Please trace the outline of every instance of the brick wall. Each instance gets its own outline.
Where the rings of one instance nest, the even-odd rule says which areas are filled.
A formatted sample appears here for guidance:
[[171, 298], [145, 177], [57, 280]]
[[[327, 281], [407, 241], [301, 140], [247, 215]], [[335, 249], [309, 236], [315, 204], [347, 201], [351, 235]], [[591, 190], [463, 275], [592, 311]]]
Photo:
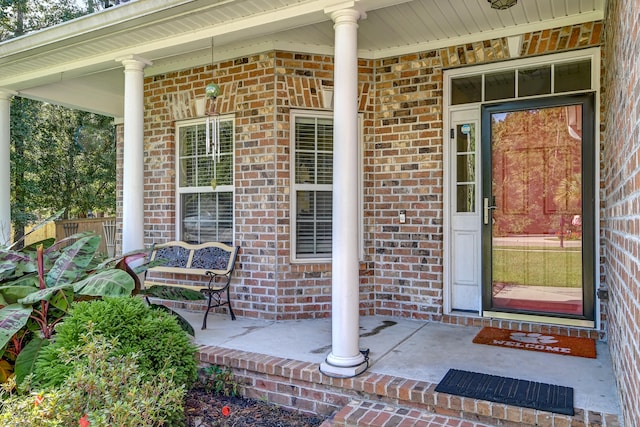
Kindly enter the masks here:
[[[284, 52], [276, 52], [276, 79], [278, 112], [275, 118], [278, 125], [277, 151], [278, 201], [278, 235], [277, 280], [278, 310], [277, 319], [297, 319], [329, 317], [331, 313], [331, 262], [314, 264], [300, 263], [291, 264], [290, 227], [290, 203], [289, 199], [290, 185], [290, 142], [290, 110], [311, 109], [321, 110], [326, 108], [323, 102], [322, 90], [333, 90], [333, 58], [329, 56]], [[372, 76], [371, 65], [362, 59], [359, 63], [359, 103], [361, 112], [370, 110], [370, 92]], [[371, 276], [367, 261], [361, 265], [361, 296], [363, 311], [371, 305], [369, 277]], [[372, 131], [365, 125], [364, 138]]]
[[609, 322], [608, 333], [612, 357], [621, 396], [625, 425], [635, 426], [640, 418], [640, 205], [640, 110], [637, 103], [640, 98], [640, 45], [638, 10], [638, 2], [611, 0], [607, 6], [606, 39], [605, 59], [607, 66], [604, 81], [606, 113], [604, 119], [606, 125], [603, 151], [604, 167], [602, 171], [604, 190], [603, 242], [606, 250], [606, 284], [609, 290]]
[[[235, 242], [242, 247], [232, 290], [238, 315], [268, 319], [299, 319], [330, 316], [331, 290], [331, 263], [295, 264], [290, 262], [290, 168], [289, 114], [292, 109], [324, 109], [322, 89], [333, 87], [333, 62], [331, 56], [273, 51], [145, 78], [145, 244], [175, 240], [175, 122], [195, 117], [195, 99], [204, 97], [204, 87], [214, 79], [221, 87], [222, 94], [215, 103], [218, 113], [235, 113], [236, 136], [235, 147]], [[362, 315], [379, 314], [440, 321], [443, 313], [443, 215], [442, 70], [446, 67], [490, 62], [510, 57], [505, 38], [487, 41], [382, 59], [359, 61], [359, 110], [364, 116], [363, 152], [364, 234], [364, 253], [360, 274], [361, 310]], [[525, 35], [522, 51], [524, 55], [554, 52], [599, 44], [601, 23], [588, 23]], [[399, 225], [398, 213], [406, 210], [407, 222]], [[119, 170], [119, 216], [121, 212], [121, 174]]]
[[[333, 67], [332, 57], [284, 52], [269, 52], [197, 68], [145, 78], [145, 244], [151, 244], [176, 239], [175, 224], [175, 122], [196, 117], [195, 100], [204, 97], [204, 87], [213, 80], [221, 86], [222, 94], [216, 101], [216, 112], [235, 114], [236, 138], [235, 145], [235, 243], [242, 247], [233, 285], [234, 308], [239, 315], [269, 319], [298, 319], [330, 316], [331, 305], [331, 263], [291, 264], [289, 233], [290, 152], [289, 121], [291, 109], [324, 109], [321, 89], [332, 89]], [[372, 76], [370, 65], [365, 60], [361, 64], [361, 108], [371, 110], [369, 98]], [[366, 262], [362, 266], [362, 290], [367, 293], [370, 274]], [[367, 294], [362, 307], [372, 306], [371, 297]], [[186, 278], [173, 276], [172, 281]]]
[[[377, 313], [423, 319], [430, 319], [442, 313], [442, 219], [443, 168], [442, 129], [442, 62], [437, 51], [384, 59], [376, 62], [376, 113], [374, 125], [377, 129], [373, 149], [374, 164], [372, 174], [374, 199], [365, 209], [372, 211], [375, 233], [375, 296]], [[399, 224], [398, 215], [401, 209], [406, 211], [406, 224]]]

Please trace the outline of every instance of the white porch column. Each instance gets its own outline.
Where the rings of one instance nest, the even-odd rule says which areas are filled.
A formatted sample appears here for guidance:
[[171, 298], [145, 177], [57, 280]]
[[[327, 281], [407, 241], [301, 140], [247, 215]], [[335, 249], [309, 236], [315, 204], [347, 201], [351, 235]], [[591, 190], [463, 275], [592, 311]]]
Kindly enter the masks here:
[[122, 248], [123, 254], [144, 247], [144, 68], [152, 63], [135, 55], [117, 60], [124, 65], [125, 82], [124, 99], [124, 138], [123, 161], [123, 196], [122, 219]]
[[15, 93], [7, 91], [0, 90], [0, 245], [10, 244], [12, 239], [11, 230], [10, 186], [11, 188], [10, 175], [10, 106], [11, 100]]
[[358, 190], [359, 177], [358, 172], [358, 61], [357, 48], [358, 20], [366, 15], [352, 6], [356, 3], [351, 3], [351, 7], [326, 11], [334, 21], [335, 39], [334, 78], [334, 134], [333, 190], [332, 277], [332, 350], [320, 367], [321, 372], [329, 376], [340, 377], [348, 377], [357, 375], [365, 371], [368, 365], [359, 347], [359, 256], [358, 231], [359, 227]]

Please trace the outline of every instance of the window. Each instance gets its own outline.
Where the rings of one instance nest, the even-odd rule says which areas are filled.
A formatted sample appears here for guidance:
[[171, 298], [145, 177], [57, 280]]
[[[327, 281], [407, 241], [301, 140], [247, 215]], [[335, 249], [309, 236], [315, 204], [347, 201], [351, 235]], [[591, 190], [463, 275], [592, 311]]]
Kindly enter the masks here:
[[449, 105], [456, 105], [544, 96], [562, 93], [592, 90], [595, 83], [592, 79], [592, 72], [594, 57], [585, 59], [583, 52], [576, 52], [560, 60], [544, 62], [539, 58], [529, 58], [520, 62], [522, 66], [505, 69], [504, 65], [498, 64], [491, 65], [483, 71], [472, 71], [469, 75], [467, 70], [451, 73], [451, 78], [448, 83], [448, 93]]
[[295, 247], [295, 258], [299, 259], [320, 258], [330, 258], [332, 248], [332, 189], [333, 167], [333, 121], [330, 115], [310, 115], [302, 113], [292, 115], [292, 125], [293, 163], [294, 167], [293, 176], [293, 191], [294, 219], [292, 223], [294, 229], [293, 240]]
[[454, 105], [478, 102], [482, 101], [482, 76], [472, 76], [468, 77], [464, 77], [453, 79], [451, 81], [451, 94], [452, 104]]
[[202, 120], [185, 122], [177, 125], [178, 144], [177, 167], [178, 214], [177, 216], [179, 235], [182, 240], [195, 244], [211, 241], [219, 241], [229, 244], [233, 243], [234, 193], [233, 167], [234, 163], [234, 122], [232, 116], [221, 116], [218, 129], [219, 147], [214, 147], [206, 142], [206, 123]]
[[[292, 260], [305, 262], [320, 261], [330, 261], [332, 251], [333, 199], [332, 189], [333, 185], [333, 117], [331, 112], [293, 111], [291, 115], [291, 166], [291, 222]], [[359, 219], [357, 232], [359, 237], [359, 256], [362, 257], [363, 250], [362, 227], [362, 169], [362, 153], [360, 148], [359, 153], [358, 181], [359, 189], [358, 193]], [[359, 131], [358, 144], [361, 148], [361, 140], [363, 119], [361, 114], [358, 119]]]
[[550, 94], [552, 85], [551, 78], [551, 66], [537, 66], [530, 68], [517, 70], [518, 78], [518, 96], [523, 97]]

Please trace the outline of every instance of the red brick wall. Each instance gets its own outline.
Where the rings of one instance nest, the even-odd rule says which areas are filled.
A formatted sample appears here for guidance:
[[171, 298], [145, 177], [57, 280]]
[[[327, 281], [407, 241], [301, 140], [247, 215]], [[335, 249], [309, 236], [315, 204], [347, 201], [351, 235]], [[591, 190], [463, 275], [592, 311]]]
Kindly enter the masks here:
[[[333, 57], [319, 55], [284, 52], [277, 52], [275, 69], [277, 94], [277, 114], [275, 119], [278, 124], [277, 151], [277, 221], [277, 298], [278, 302], [277, 319], [298, 319], [328, 317], [331, 313], [331, 263], [308, 264], [304, 263], [291, 263], [290, 228], [289, 180], [290, 166], [289, 114], [292, 109], [323, 109], [322, 89], [333, 89]], [[359, 65], [359, 80], [360, 108], [362, 112], [369, 109], [372, 74], [370, 63], [360, 60]], [[368, 296], [370, 272], [365, 261], [361, 269], [362, 310], [372, 305], [370, 295]], [[366, 128], [364, 139], [370, 130]]]
[[[235, 191], [235, 243], [242, 247], [232, 290], [235, 309], [239, 315], [269, 319], [298, 319], [330, 316], [331, 294], [331, 264], [290, 264], [289, 149], [289, 116], [291, 109], [322, 109], [321, 89], [333, 87], [333, 64], [332, 57], [284, 52], [269, 52], [223, 62], [218, 64], [146, 78], [145, 87], [145, 244], [151, 244], [175, 239], [175, 121], [195, 117], [195, 99], [204, 96], [204, 87], [214, 79], [221, 86], [222, 94], [217, 100], [216, 111], [222, 114], [234, 113], [236, 126]], [[361, 108], [370, 110], [369, 91], [372, 85], [372, 70], [367, 61], [361, 61]], [[362, 264], [362, 290], [367, 293], [370, 274], [366, 263]], [[365, 295], [363, 309], [373, 305], [371, 295]]]
[[605, 166], [602, 171], [604, 190], [603, 242], [605, 247], [606, 284], [609, 290], [609, 342], [620, 393], [625, 425], [636, 426], [640, 419], [640, 224], [640, 113], [638, 106], [640, 95], [640, 59], [639, 50], [640, 42], [638, 12], [640, 5], [636, 2], [609, 0], [607, 9], [605, 62], [607, 66], [604, 81], [606, 113], [604, 118], [605, 130], [603, 157]]
[[[289, 116], [291, 109], [322, 109], [321, 88], [332, 88], [333, 64], [331, 56], [273, 51], [186, 70], [145, 78], [145, 244], [175, 240], [175, 122], [195, 117], [195, 99], [204, 96], [204, 87], [214, 79], [223, 89], [216, 105], [218, 113], [235, 113], [236, 134], [235, 161], [235, 242], [242, 247], [232, 290], [238, 315], [268, 319], [298, 319], [329, 316], [331, 296], [331, 263], [296, 264], [290, 263], [289, 148]], [[401, 316], [418, 319], [440, 320], [443, 313], [443, 220], [442, 71], [444, 67], [491, 62], [509, 57], [506, 39], [497, 39], [383, 59], [359, 61], [359, 110], [364, 116], [363, 152], [364, 236], [364, 257], [361, 264], [361, 313]], [[527, 54], [560, 51], [598, 44], [601, 25], [596, 22], [525, 35], [522, 51]], [[398, 224], [399, 210], [407, 211], [407, 223]], [[118, 190], [121, 197], [121, 172]]]
[[[442, 221], [443, 169], [442, 128], [442, 62], [438, 53], [434, 51], [376, 61], [376, 114], [373, 126], [377, 129], [373, 143], [372, 200], [365, 208], [373, 216], [372, 227], [375, 231], [375, 301], [377, 314], [410, 317], [420, 319], [433, 319], [442, 314]], [[406, 211], [406, 224], [399, 224], [398, 216], [401, 209]]]

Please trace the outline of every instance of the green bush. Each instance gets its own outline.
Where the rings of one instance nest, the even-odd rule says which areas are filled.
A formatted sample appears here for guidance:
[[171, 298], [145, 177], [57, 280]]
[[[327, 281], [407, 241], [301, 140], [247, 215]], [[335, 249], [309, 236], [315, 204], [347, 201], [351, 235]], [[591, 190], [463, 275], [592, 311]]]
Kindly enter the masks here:
[[232, 370], [229, 368], [216, 365], [211, 365], [200, 370], [199, 381], [199, 386], [205, 389], [205, 390], [229, 397], [230, 396], [234, 397], [239, 395], [239, 390], [240, 386], [234, 378]]
[[134, 353], [115, 357], [119, 346], [117, 339], [109, 341], [104, 337], [90, 332], [82, 337], [83, 345], [73, 351], [61, 350], [60, 353], [72, 368], [69, 375], [59, 387], [49, 388], [33, 391], [29, 394], [9, 396], [2, 400], [2, 412], [0, 412], [0, 425], [7, 427], [30, 426], [50, 426], [55, 427], [78, 426], [81, 418], [89, 422], [91, 427], [102, 427], [115, 426], [128, 427], [169, 425], [173, 426], [184, 425], [184, 409], [182, 403], [185, 396], [185, 387], [175, 383], [171, 377], [172, 370], [166, 370], [148, 380], [139, 370], [140, 355]]
[[65, 363], [64, 353], [76, 350], [83, 345], [82, 337], [91, 331], [110, 339], [116, 338], [119, 344], [113, 355], [117, 357], [133, 354], [139, 354], [138, 365], [139, 372], [144, 376], [151, 378], [161, 375], [169, 369], [174, 371], [173, 380], [178, 384], [190, 387], [196, 379], [197, 369], [195, 354], [196, 348], [174, 318], [168, 313], [150, 308], [137, 297], [122, 297], [76, 303], [67, 318], [56, 327], [56, 333], [52, 344], [42, 349], [35, 364], [34, 375], [34, 384], [41, 387], [57, 386], [67, 378], [72, 369], [71, 364]]

